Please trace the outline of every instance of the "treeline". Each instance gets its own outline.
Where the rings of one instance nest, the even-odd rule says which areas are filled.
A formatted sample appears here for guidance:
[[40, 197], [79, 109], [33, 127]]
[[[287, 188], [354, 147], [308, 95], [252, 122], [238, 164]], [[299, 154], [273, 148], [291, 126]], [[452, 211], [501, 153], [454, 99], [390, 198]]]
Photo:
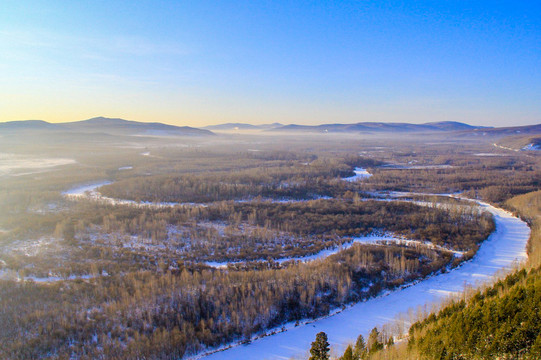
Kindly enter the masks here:
[[378, 190], [425, 192], [444, 193], [465, 192], [467, 196], [474, 198], [479, 197], [486, 201], [495, 203], [502, 202], [516, 195], [522, 194], [537, 190], [541, 187], [541, 172], [529, 164], [514, 164], [503, 168], [497, 167], [488, 167], [483, 165], [441, 169], [403, 169], [399, 170], [385, 169], [377, 169], [372, 177], [366, 179], [363, 189]]
[[413, 203], [401, 202], [363, 201], [358, 199], [326, 200], [322, 199], [306, 202], [278, 203], [270, 202], [236, 203], [207, 208], [209, 220], [219, 220], [239, 213], [238, 219], [256, 225], [293, 233], [301, 236], [327, 234], [341, 237], [371, 234], [378, 231], [389, 231], [413, 239], [428, 241], [434, 244], [453, 248], [459, 250], [468, 250], [475, 249], [477, 244], [488, 236], [494, 229], [494, 224], [490, 214], [480, 214], [475, 207], [452, 206], [448, 209], [421, 206]]
[[129, 178], [101, 187], [100, 192], [106, 196], [137, 201], [203, 203], [216, 201], [245, 199], [257, 197], [305, 199], [321, 196], [334, 196], [351, 186], [337, 181], [340, 177], [353, 175], [351, 163], [355, 162], [349, 158], [323, 158], [303, 163], [292, 161], [285, 163], [274, 164], [268, 162], [261, 166], [235, 171], [222, 172], [218, 171], [189, 174], [170, 174]]
[[435, 271], [451, 261], [451, 254], [424, 249], [416, 250], [395, 246], [386, 247], [357, 245], [324, 261], [316, 261], [306, 264], [295, 264], [284, 269], [265, 269], [227, 272], [188, 266], [177, 270], [158, 272], [139, 271], [113, 276], [99, 277], [89, 281], [56, 282], [44, 287], [30, 282], [16, 282], [0, 281], [0, 323], [11, 325], [0, 327], [0, 357], [9, 359], [22, 358], [154, 358], [173, 359], [232, 341], [247, 340], [253, 335], [287, 322], [326, 315], [333, 308], [377, 294], [383, 289], [392, 288]]

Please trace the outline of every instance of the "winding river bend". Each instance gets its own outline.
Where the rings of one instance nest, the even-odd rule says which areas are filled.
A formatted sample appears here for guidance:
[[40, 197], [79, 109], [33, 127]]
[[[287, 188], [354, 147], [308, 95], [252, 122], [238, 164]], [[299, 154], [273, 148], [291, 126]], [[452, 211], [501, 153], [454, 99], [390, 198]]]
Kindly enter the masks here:
[[[434, 276], [410, 286], [354, 305], [330, 316], [297, 326], [291, 324], [285, 325], [286, 331], [254, 340], [250, 344], [232, 346], [231, 348], [206, 355], [199, 355], [194, 357], [210, 360], [265, 359], [307, 359], [309, 346], [318, 332], [323, 331], [327, 333], [332, 347], [339, 353], [360, 334], [367, 335], [371, 329], [393, 320], [397, 315], [405, 313], [410, 309], [436, 302], [445, 298], [452, 294], [461, 292], [465, 286], [477, 286], [492, 279], [496, 274], [511, 270], [527, 258], [526, 247], [530, 234], [530, 230], [526, 223], [506, 211], [482, 202], [478, 202], [481, 207], [492, 214], [497, 228], [482, 244], [473, 259], [448, 272]], [[185, 204], [163, 203], [137, 203], [126, 200], [104, 198], [96, 189], [101, 183], [69, 191], [63, 194], [69, 198], [88, 198], [112, 204], [151, 207], [175, 206]], [[357, 174], [347, 181], [362, 179], [366, 174]]]
[[366, 335], [374, 327], [390, 321], [400, 313], [406, 313], [408, 309], [432, 303], [445, 298], [449, 295], [463, 290], [465, 286], [477, 286], [502, 271], [508, 271], [527, 258], [526, 247], [530, 232], [527, 224], [506, 211], [481, 202], [479, 204], [493, 215], [497, 229], [483, 242], [474, 258], [450, 272], [434, 276], [409, 287], [359, 303], [337, 314], [295, 327], [290, 327], [287, 331], [255, 340], [249, 344], [236, 346], [226, 350], [213, 353], [202, 358], [210, 360], [258, 359], [307, 359], [309, 346], [319, 331], [327, 332], [331, 346], [341, 353], [347, 344], [353, 342], [359, 334]]

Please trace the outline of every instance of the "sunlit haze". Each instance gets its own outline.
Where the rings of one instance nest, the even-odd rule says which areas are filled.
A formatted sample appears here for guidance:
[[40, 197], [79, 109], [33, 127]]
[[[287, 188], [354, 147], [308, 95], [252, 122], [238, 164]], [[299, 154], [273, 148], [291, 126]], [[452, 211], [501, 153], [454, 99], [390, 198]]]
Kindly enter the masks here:
[[374, 121], [419, 123], [452, 120], [476, 125], [509, 126], [541, 123], [541, 7], [538, 2], [448, 1], [343, 1], [339, 2], [169, 1], [7, 1], [0, 3], [0, 121], [40, 119], [52, 122], [76, 121], [98, 116], [116, 117], [140, 121], [155, 121], [178, 125], [201, 126], [228, 122], [317, 124]]

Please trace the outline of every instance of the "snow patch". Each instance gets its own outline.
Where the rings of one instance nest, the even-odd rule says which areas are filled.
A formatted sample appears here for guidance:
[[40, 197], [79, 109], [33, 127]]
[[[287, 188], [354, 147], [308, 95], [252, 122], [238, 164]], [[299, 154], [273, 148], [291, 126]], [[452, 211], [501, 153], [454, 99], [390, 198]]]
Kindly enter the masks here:
[[360, 167], [356, 167], [354, 170], [355, 175], [354, 175], [350, 177], [343, 178], [341, 179], [347, 181], [351, 182], [360, 181], [360, 180], [368, 178], [372, 176], [371, 172], [370, 174], [366, 169]]
[[536, 144], [530, 143], [522, 148], [521, 150], [526, 151], [534, 151], [541, 150], [541, 146], [540, 144]]
[[97, 277], [99, 275], [92, 275], [86, 274], [88, 275], [71, 275], [66, 277], [56, 276], [41, 277], [29, 276], [24, 277], [24, 281], [33, 281], [39, 283], [51, 283], [60, 281], [71, 280], [86, 280]]
[[519, 150], [497, 144], [498, 143], [493, 143], [493, 146], [499, 148], [510, 151], [513, 151], [518, 152]]
[[481, 157], [499, 157], [508, 156], [507, 154], [489, 153], [475, 153], [477, 154], [473, 154], [473, 155]]

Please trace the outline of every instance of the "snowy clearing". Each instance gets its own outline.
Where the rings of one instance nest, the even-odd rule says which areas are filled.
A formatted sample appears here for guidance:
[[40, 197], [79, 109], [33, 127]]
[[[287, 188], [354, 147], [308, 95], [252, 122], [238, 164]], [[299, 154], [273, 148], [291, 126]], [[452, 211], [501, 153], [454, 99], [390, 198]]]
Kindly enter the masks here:
[[286, 326], [287, 331], [255, 340], [249, 344], [237, 346], [202, 357], [213, 360], [247, 359], [286, 359], [307, 358], [310, 345], [319, 331], [327, 332], [332, 348], [340, 354], [348, 344], [353, 342], [360, 333], [366, 336], [373, 327], [379, 326], [392, 320], [397, 316], [417, 307], [427, 305], [461, 292], [465, 286], [478, 286], [487, 281], [491, 281], [494, 276], [504, 271], [509, 271], [527, 258], [526, 249], [530, 231], [526, 223], [504, 210], [479, 202], [482, 207], [493, 214], [497, 229], [482, 244], [474, 258], [452, 271], [434, 276], [411, 286], [356, 304], [334, 315], [295, 327], [292, 323]]
[[21, 256], [32, 257], [41, 255], [45, 252], [53, 252], [61, 250], [61, 245], [59, 239], [54, 237], [48, 236], [44, 236], [37, 239], [30, 239], [18, 240], [8, 244], [4, 245], [0, 245], [0, 254], [5, 253], [16, 254]]

